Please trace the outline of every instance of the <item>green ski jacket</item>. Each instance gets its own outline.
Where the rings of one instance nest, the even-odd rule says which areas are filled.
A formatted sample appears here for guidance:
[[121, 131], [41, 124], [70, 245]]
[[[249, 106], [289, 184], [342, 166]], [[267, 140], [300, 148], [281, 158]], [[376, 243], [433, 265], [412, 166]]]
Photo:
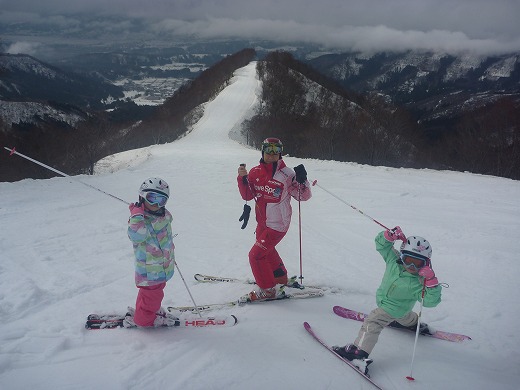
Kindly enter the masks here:
[[[380, 253], [386, 264], [386, 269], [380, 285], [376, 293], [376, 297], [377, 305], [391, 316], [397, 319], [402, 317], [412, 310], [416, 302], [421, 300], [423, 285], [423, 278], [408, 272], [402, 265], [397, 263], [399, 256], [399, 252], [394, 249], [393, 243], [386, 240], [382, 231], [375, 237], [376, 250]], [[425, 289], [424, 301], [423, 303], [424, 307], [435, 307], [440, 303], [442, 287], [438, 286]]]

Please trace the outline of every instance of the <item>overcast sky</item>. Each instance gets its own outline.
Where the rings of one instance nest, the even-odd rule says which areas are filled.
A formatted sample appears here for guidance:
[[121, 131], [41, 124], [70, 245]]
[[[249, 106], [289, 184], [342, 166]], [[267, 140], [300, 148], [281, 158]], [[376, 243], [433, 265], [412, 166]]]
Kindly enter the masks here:
[[[57, 27], [61, 32], [96, 31], [105, 31], [129, 36], [139, 30], [151, 34], [158, 34], [164, 38], [189, 35], [204, 38], [274, 39], [289, 43], [298, 40], [322, 45], [334, 49], [368, 51], [416, 49], [439, 50], [450, 52], [471, 51], [483, 54], [496, 54], [520, 51], [520, 0], [168, 0], [0, 0], [0, 25], [9, 26], [20, 23], [31, 23]], [[116, 15], [123, 19], [108, 22], [103, 18], [94, 18], [98, 15]], [[78, 18], [79, 13], [93, 17], [87, 24]]]

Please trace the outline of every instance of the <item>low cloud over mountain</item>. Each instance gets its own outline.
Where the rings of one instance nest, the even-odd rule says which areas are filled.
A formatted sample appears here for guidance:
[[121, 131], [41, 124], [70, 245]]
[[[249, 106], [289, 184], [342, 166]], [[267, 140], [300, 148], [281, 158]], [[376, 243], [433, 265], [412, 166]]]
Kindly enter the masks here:
[[351, 50], [367, 52], [419, 50], [440, 51], [452, 54], [470, 52], [486, 55], [516, 52], [520, 50], [520, 27], [516, 20], [520, 12], [520, 2], [504, 0], [491, 2], [484, 0], [426, 0], [422, 1], [408, 0], [387, 1], [383, 0], [356, 1], [352, 0], [325, 0], [320, 2], [291, 0], [267, 0], [262, 2], [245, 0], [155, 1], [149, 4], [133, 0], [114, 0], [109, 2], [97, 0], [69, 1], [64, 0], [26, 1], [7, 0], [2, 2], [3, 11], [0, 16], [0, 35], [13, 42], [27, 42], [44, 41], [46, 37], [55, 36], [70, 39], [101, 39], [105, 37], [114, 41], [157, 40], [167, 41], [176, 37], [261, 39], [310, 43], [345, 51]]

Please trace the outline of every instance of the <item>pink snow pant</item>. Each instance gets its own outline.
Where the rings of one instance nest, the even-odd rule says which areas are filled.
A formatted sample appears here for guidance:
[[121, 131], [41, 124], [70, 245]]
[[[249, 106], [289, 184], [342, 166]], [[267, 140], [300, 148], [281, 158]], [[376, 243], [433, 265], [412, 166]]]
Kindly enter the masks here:
[[164, 297], [164, 289], [167, 283], [161, 283], [161, 284], [150, 286], [138, 286], [139, 290], [136, 301], [136, 305], [134, 317], [134, 321], [136, 325], [144, 327], [154, 326], [154, 322], [156, 317], [156, 313], [160, 310], [163, 297]]
[[261, 228], [257, 225], [256, 236], [256, 241], [249, 253], [249, 261], [256, 282], [261, 289], [273, 288], [276, 284], [274, 272], [287, 274], [287, 271], [281, 258], [274, 247], [283, 239], [287, 232], [280, 232], [266, 227]]

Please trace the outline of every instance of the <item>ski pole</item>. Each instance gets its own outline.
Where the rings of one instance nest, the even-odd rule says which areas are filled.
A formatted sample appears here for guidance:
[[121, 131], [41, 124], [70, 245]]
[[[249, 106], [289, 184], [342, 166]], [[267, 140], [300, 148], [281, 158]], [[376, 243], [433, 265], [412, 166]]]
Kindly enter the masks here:
[[390, 230], [387, 227], [378, 221], [366, 214], [361, 210], [360, 210], [354, 206], [345, 201], [333, 193], [317, 183], [317, 180], [313, 180], [315, 181], [311, 184], [314, 186], [315, 185], [317, 186], [341, 202], [347, 205], [361, 214], [387, 230]]
[[[65, 177], [73, 179], [78, 182], [100, 192], [104, 194], [122, 202], [128, 205], [129, 203], [119, 198], [96, 187], [89, 184], [83, 182], [75, 178], [47, 165], [40, 162], [25, 155], [16, 151], [15, 148], [9, 149], [11, 148], [4, 147], [4, 149], [10, 151], [10, 155], [16, 154], [32, 162], [48, 169]], [[176, 261], [174, 261], [174, 265], [177, 269], [195, 307], [199, 316], [202, 317], [202, 315], [189, 289], [180, 269]]]
[[[202, 315], [197, 304], [196, 303], [190, 290], [185, 280], [179, 267], [177, 262], [173, 259], [174, 266], [177, 270], [185, 286], [194, 306], [200, 318]], [[147, 225], [149, 231], [153, 236], [153, 229], [151, 226]], [[159, 249], [160, 249], [164, 257], [164, 252], [160, 245], [158, 239], [157, 242], [158, 246], [159, 244]], [[176, 234], [171, 237], [172, 241], [178, 234]]]
[[193, 304], [200, 318], [202, 315], [197, 304], [196, 303], [190, 290], [188, 286], [176, 261], [174, 259], [174, 264], [178, 271], [181, 278], [187, 290]]
[[413, 376], [413, 367], [416, 349], [419, 333], [420, 331], [421, 317], [423, 305], [426, 286], [426, 284], [425, 286], [426, 280], [424, 280], [421, 299], [420, 308], [420, 310], [418, 315], [418, 319], [416, 331], [414, 346], [413, 351], [412, 358], [411, 362], [410, 375], [405, 378], [409, 380], [414, 382], [415, 378]]
[[304, 286], [303, 285], [302, 254], [302, 234], [301, 213], [301, 186], [302, 185], [298, 184], [298, 201], [299, 221], [299, 245], [300, 265], [300, 278], [299, 276], [300, 281], [300, 285]]
[[5, 147], [3, 148], [10, 151], [10, 155], [15, 154], [28, 160], [47, 169], [59, 174], [60, 175], [65, 177], [70, 178], [82, 184], [113, 198], [122, 202], [128, 205], [131, 204], [116, 196], [106, 192], [96, 187], [89, 184], [85, 183], [74, 177], [66, 174], [54, 168], [42, 163], [23, 154], [16, 151], [14, 147], [12, 149]]

